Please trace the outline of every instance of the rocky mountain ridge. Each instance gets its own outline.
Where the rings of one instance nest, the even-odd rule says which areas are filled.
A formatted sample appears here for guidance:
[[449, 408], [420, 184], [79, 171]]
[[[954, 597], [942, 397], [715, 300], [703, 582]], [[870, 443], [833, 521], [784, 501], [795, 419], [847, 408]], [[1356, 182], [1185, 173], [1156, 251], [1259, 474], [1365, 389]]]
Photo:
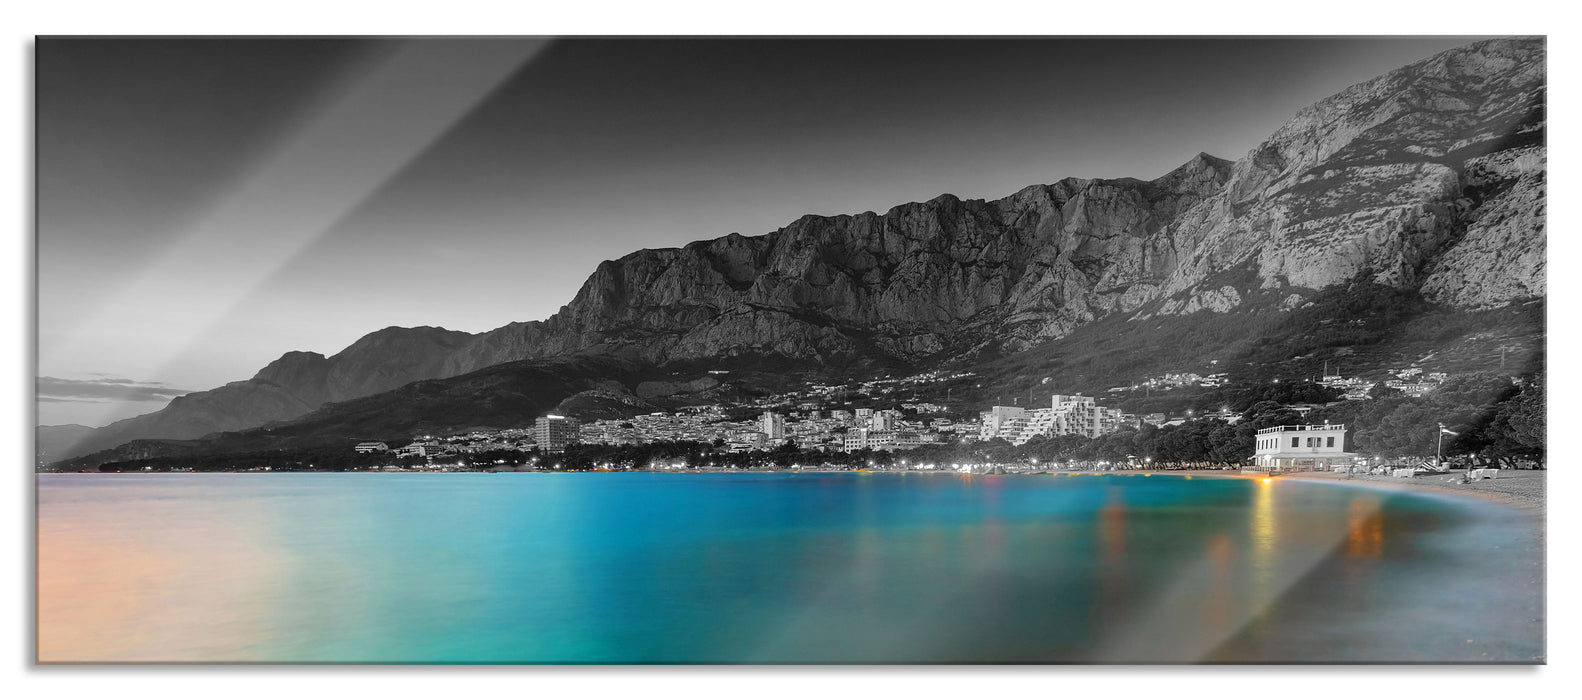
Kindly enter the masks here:
[[571, 302], [547, 320], [512, 324], [476, 335], [438, 329], [384, 329], [328, 359], [314, 353], [288, 353], [250, 380], [180, 398], [164, 410], [97, 430], [88, 447], [139, 437], [186, 438], [297, 417], [326, 404], [387, 390], [415, 380], [463, 375], [506, 362], [588, 355], [653, 366], [744, 357], [777, 357], [816, 365], [868, 358], [916, 366], [963, 365], [1045, 344], [1114, 313], [1133, 319], [1230, 310], [1261, 302], [1295, 309], [1317, 290], [1363, 276], [1389, 286], [1416, 289], [1434, 302], [1483, 310], [1545, 294], [1545, 49], [1542, 39], [1505, 39], [1457, 48], [1349, 88], [1304, 110], [1235, 163], [1202, 154], [1156, 180], [1069, 178], [990, 201], [942, 196], [876, 213], [803, 217], [776, 232], [751, 237], [735, 234], [674, 248], [639, 251], [599, 265]]
[[501, 362], [591, 351], [657, 363], [759, 353], [815, 361], [873, 353], [912, 362], [969, 354], [984, 345], [983, 333], [992, 328], [1014, 348], [1061, 334], [1138, 296], [1131, 286], [1156, 282], [1169, 267], [1169, 251], [1149, 247], [1148, 239], [1184, 211], [1219, 190], [1229, 172], [1229, 162], [1201, 154], [1174, 171], [1153, 181], [1069, 178], [1050, 185], [1031, 186], [998, 201], [962, 200], [950, 195], [895, 207], [882, 215], [806, 216], [775, 232], [754, 238], [735, 234], [678, 248], [640, 251], [599, 266], [570, 304], [546, 321], [511, 324], [482, 335], [449, 359], [446, 370], [460, 374]]
[[[1176, 314], [1234, 309], [1254, 290], [1282, 290], [1286, 306], [1364, 273], [1384, 285], [1422, 289], [1431, 301], [1480, 310], [1544, 295], [1545, 281], [1545, 51], [1542, 39], [1485, 41], [1443, 53], [1347, 89], [1304, 110], [1234, 164], [1203, 154], [1155, 181], [1067, 179], [990, 201], [941, 197], [876, 213], [831, 217], [808, 216], [763, 237], [728, 236], [675, 249], [645, 250], [600, 265], [572, 302], [547, 321], [513, 324], [481, 335], [447, 361], [447, 372], [463, 373], [498, 363], [583, 351], [623, 355], [654, 363], [742, 354], [767, 354], [818, 361], [873, 353], [920, 364], [970, 360], [985, 350], [1009, 354], [1054, 339], [1109, 313]], [[1225, 279], [1245, 268], [1251, 278]]]

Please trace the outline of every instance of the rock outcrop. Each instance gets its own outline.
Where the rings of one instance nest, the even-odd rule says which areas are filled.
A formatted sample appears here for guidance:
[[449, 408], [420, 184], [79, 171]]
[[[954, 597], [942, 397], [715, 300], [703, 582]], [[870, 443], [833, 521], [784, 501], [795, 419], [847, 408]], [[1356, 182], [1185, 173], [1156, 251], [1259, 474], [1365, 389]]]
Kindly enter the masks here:
[[1516, 299], [1545, 296], [1546, 273], [1545, 217], [1546, 199], [1546, 159], [1543, 147], [1533, 146], [1502, 151], [1468, 161], [1461, 178], [1467, 192], [1474, 197], [1464, 218], [1465, 230], [1427, 269], [1421, 290], [1430, 299], [1460, 307], [1491, 308]]

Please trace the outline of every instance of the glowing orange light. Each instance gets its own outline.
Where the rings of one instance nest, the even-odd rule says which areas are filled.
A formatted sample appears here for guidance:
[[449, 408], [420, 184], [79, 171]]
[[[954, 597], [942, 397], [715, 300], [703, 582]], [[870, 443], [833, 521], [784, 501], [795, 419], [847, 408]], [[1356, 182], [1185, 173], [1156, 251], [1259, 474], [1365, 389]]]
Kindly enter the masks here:
[[1270, 483], [1272, 482], [1272, 478], [1266, 478], [1262, 479], [1263, 483]]

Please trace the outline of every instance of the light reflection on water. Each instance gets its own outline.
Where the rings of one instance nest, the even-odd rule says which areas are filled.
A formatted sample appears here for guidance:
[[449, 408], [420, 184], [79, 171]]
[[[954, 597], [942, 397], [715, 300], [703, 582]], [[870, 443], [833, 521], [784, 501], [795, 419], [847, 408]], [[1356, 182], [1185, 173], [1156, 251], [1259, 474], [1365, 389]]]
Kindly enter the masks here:
[[1274, 581], [1278, 534], [1274, 509], [1274, 488], [1272, 478], [1256, 479], [1254, 503], [1251, 515], [1251, 540], [1254, 590], [1252, 594], [1258, 608], [1262, 608], [1277, 592]]
[[1382, 556], [1384, 541], [1384, 519], [1381, 513], [1378, 497], [1374, 494], [1359, 494], [1351, 499], [1349, 506], [1347, 542], [1346, 553], [1348, 557], [1359, 559], [1376, 559]]
[[1320, 484], [1244, 479], [836, 474], [444, 474], [43, 475], [39, 476], [39, 659], [43, 661], [512, 662], [857, 662], [1532, 661], [1543, 656], [1542, 551], [1521, 515], [1499, 507]]

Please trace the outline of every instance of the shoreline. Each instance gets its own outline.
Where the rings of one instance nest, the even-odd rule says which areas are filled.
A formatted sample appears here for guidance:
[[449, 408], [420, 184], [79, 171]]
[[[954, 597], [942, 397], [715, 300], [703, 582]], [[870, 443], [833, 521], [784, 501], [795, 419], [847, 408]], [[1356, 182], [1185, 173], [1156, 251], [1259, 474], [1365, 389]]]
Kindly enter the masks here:
[[[1465, 470], [1451, 470], [1448, 474], [1407, 478], [1379, 475], [1353, 475], [1348, 479], [1345, 474], [1332, 472], [1300, 472], [1284, 474], [1274, 478], [1320, 482], [1405, 492], [1430, 492], [1437, 494], [1466, 497], [1509, 506], [1535, 517], [1541, 522], [1546, 519], [1546, 498], [1547, 470], [1502, 470], [1499, 478], [1463, 484], [1458, 482]], [[1114, 473], [1202, 476], [1228, 478], [1258, 478], [1265, 475], [1207, 470], [1158, 471], [1113, 472]]]
[[[1331, 472], [1302, 472], [1283, 474], [1275, 478], [1334, 483], [1402, 491], [1428, 491], [1440, 494], [1470, 497], [1511, 506], [1544, 518], [1546, 511], [1546, 492], [1547, 472], [1543, 470], [1503, 470], [1498, 478], [1461, 484], [1459, 480], [1464, 471], [1452, 470], [1448, 474], [1407, 478], [1379, 475], [1348, 475]], [[1108, 471], [1066, 470], [1002, 474], [998, 476], [1082, 475], [1181, 476], [1220, 478], [1259, 478], [1267, 475], [1208, 469], [1185, 469], [1181, 470], [1140, 470]], [[616, 470], [609, 473], [672, 473], [676, 474], [751, 473], [787, 474], [871, 473], [925, 474], [961, 474], [953, 471], [904, 470], [822, 469], [725, 470], [701, 469], [681, 471], [661, 470]], [[561, 473], [554, 472], [491, 470], [426, 470], [396, 471], [353, 470], [341, 472], [175, 472], [184, 474], [201, 473], [323, 473], [431, 474], [456, 473]], [[173, 472], [125, 472], [126, 475], [154, 476]], [[36, 472], [34, 476], [76, 474], [76, 472]], [[564, 473], [602, 473], [577, 471]]]
[[1418, 491], [1477, 499], [1509, 506], [1529, 514], [1543, 521], [1546, 517], [1546, 492], [1547, 472], [1542, 470], [1527, 471], [1503, 470], [1499, 478], [1462, 484], [1459, 480], [1464, 471], [1453, 471], [1445, 475], [1404, 478], [1379, 475], [1355, 475], [1347, 480], [1344, 474], [1313, 472], [1287, 475], [1283, 477], [1319, 482], [1330, 482], [1405, 492]]

